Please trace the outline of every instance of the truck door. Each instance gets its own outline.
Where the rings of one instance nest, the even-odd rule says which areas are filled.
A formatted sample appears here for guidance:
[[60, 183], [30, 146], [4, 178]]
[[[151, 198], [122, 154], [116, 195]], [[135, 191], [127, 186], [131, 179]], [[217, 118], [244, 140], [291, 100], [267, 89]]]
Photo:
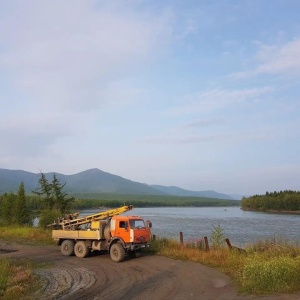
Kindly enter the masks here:
[[118, 220], [118, 224], [116, 232], [117, 232], [117, 236], [123, 239], [125, 243], [129, 243], [130, 241], [130, 234], [129, 225], [128, 221], [122, 220]]

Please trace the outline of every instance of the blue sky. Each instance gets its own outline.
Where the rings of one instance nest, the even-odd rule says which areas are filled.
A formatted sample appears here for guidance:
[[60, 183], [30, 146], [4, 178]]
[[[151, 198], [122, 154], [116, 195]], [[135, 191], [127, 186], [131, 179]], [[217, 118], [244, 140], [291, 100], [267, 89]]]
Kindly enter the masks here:
[[300, 190], [300, 84], [300, 2], [296, 0], [271, 0], [165, 1], [100, 1], [92, 0], [11, 1], [0, 0], [0, 168], [20, 169], [37, 173], [54, 171], [65, 174], [74, 174], [90, 168], [97, 168], [132, 180], [151, 184], [174, 185], [193, 190], [211, 190], [248, 195], [286, 189]]

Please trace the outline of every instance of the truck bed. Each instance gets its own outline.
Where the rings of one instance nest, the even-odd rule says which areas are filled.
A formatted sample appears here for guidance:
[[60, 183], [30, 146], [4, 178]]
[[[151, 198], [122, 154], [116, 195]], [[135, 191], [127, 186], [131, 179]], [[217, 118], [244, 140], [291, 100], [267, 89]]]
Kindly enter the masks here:
[[52, 230], [52, 236], [54, 240], [65, 239], [84, 239], [99, 240], [103, 238], [101, 232], [98, 230]]

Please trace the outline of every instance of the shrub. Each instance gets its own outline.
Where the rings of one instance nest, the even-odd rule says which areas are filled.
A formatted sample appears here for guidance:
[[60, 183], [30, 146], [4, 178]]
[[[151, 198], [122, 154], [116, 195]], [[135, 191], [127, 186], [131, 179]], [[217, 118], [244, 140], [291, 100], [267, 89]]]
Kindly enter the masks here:
[[47, 225], [51, 224], [55, 221], [61, 217], [61, 214], [59, 210], [53, 209], [45, 209], [43, 210], [42, 210], [39, 216], [39, 227], [46, 228], [47, 228]]
[[224, 245], [225, 241], [225, 235], [223, 234], [223, 230], [220, 225], [219, 223], [217, 226], [213, 226], [213, 228], [211, 234], [210, 240], [213, 248], [219, 248]]
[[300, 285], [300, 257], [295, 258], [283, 256], [267, 258], [262, 255], [255, 254], [247, 258], [244, 267], [242, 274], [242, 290], [246, 292], [254, 293], [258, 294], [262, 293], [289, 292], [298, 290]]

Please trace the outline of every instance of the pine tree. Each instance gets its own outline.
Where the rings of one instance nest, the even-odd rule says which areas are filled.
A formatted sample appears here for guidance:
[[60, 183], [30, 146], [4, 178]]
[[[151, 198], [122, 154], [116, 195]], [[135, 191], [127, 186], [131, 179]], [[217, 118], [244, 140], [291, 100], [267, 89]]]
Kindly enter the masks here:
[[46, 174], [41, 173], [41, 176], [38, 182], [40, 186], [34, 191], [32, 192], [42, 197], [44, 204], [44, 208], [49, 209], [53, 209], [55, 204], [54, 197], [53, 199], [52, 187], [51, 183], [49, 183], [45, 175]]
[[16, 196], [12, 193], [7, 194], [6, 192], [5, 194], [1, 196], [0, 216], [1, 222], [4, 225], [10, 225], [14, 224], [15, 220], [14, 215], [13, 208], [15, 205], [16, 200]]
[[46, 177], [45, 174], [41, 173], [41, 177], [38, 182], [40, 186], [33, 192], [43, 198], [44, 206], [44, 210], [56, 210], [60, 211], [62, 217], [70, 210], [72, 202], [74, 201], [74, 197], [68, 197], [68, 194], [63, 191], [66, 184], [67, 183], [61, 184], [55, 174], [53, 176], [52, 182], [49, 182]]
[[65, 188], [66, 183], [62, 184], [60, 182], [57, 178], [55, 174], [54, 174], [52, 182], [52, 193], [55, 203], [55, 207], [61, 212], [62, 216], [66, 214], [70, 208], [71, 204], [74, 200], [74, 197], [66, 197], [69, 195], [63, 191], [64, 186]]
[[13, 223], [20, 225], [32, 225], [32, 217], [28, 207], [25, 191], [24, 183], [22, 182], [19, 187], [17, 197], [13, 208], [14, 214], [14, 221]]

